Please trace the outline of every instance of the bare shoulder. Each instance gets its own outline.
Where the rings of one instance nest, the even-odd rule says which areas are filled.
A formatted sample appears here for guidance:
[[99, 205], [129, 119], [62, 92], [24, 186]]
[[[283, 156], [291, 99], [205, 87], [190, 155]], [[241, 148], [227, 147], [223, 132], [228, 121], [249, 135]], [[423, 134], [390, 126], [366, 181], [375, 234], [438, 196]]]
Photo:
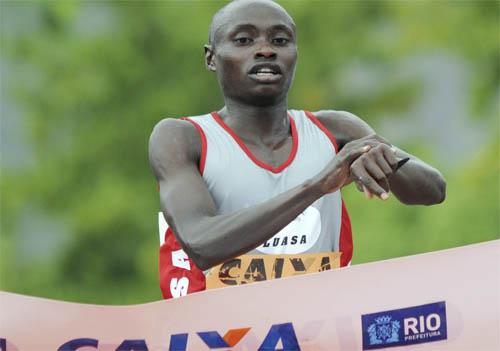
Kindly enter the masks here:
[[321, 110], [313, 113], [321, 122], [335, 137], [340, 148], [347, 143], [353, 140], [361, 138], [376, 132], [364, 121], [359, 117], [352, 113], [346, 111], [328, 110]]
[[165, 118], [157, 123], [152, 132], [149, 141], [149, 158], [151, 167], [157, 176], [159, 172], [173, 165], [192, 162], [196, 163], [199, 158], [201, 147], [201, 143], [200, 136], [193, 124], [187, 121], [173, 118]]
[[188, 139], [192, 142], [194, 138], [199, 140], [199, 135], [192, 123], [188, 122], [189, 121], [173, 118], [165, 118], [158, 122], [153, 129], [151, 134], [150, 141], [158, 142], [159, 141], [166, 141], [174, 139]]

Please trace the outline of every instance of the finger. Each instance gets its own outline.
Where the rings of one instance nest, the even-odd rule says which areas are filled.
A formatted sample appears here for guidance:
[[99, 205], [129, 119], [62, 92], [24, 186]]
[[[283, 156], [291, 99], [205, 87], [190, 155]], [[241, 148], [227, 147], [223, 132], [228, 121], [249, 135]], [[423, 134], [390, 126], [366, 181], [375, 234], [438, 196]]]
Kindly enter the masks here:
[[[387, 176], [378, 164], [374, 161], [367, 157], [363, 160], [363, 161], [365, 168], [372, 177], [373, 178], [377, 181], [378, 185], [380, 186], [388, 193], [390, 190], [389, 182], [388, 181]], [[389, 168], [388, 168], [391, 173], [393, 171]]]
[[[389, 163], [385, 157], [384, 151], [383, 148], [379, 148], [377, 152], [373, 154], [375, 161], [377, 165], [381, 170], [384, 174], [386, 177], [394, 172], [394, 170], [393, 166]], [[396, 166], [397, 162], [393, 165]]]
[[354, 148], [350, 150], [345, 150], [345, 153], [344, 157], [346, 162], [350, 165], [363, 154], [367, 152], [371, 149], [371, 145], [361, 145]]
[[[340, 152], [349, 153], [359, 149], [359, 147], [368, 146], [370, 147], [370, 149], [381, 146], [381, 145], [385, 145], [387, 144], [383, 143], [372, 136], [368, 136], [363, 138], [352, 141], [348, 143], [342, 148]], [[389, 144], [386, 145], [390, 146]]]
[[389, 194], [390, 188], [388, 177], [394, 172], [390, 167], [385, 159], [381, 154], [376, 154], [377, 162], [373, 161], [368, 158], [367, 157], [368, 161], [365, 161], [365, 167], [367, 170], [382, 188]]
[[[386, 174], [382, 168], [377, 162], [372, 159], [368, 157], [363, 158], [363, 163], [365, 168], [372, 178], [373, 178], [380, 184], [388, 179], [386, 179]], [[385, 164], [385, 165], [382, 166], [385, 167], [390, 170], [388, 172], [392, 172], [391, 168], [386, 164], [385, 159], [383, 159], [383, 156], [380, 156]]]
[[[363, 183], [362, 184], [363, 179], [360, 175], [360, 177], [357, 177], [355, 181], [356, 186], [359, 191], [364, 193], [366, 198], [369, 199], [370, 199], [374, 196], [373, 195], [366, 187]], [[353, 177], [354, 177], [354, 175], [350, 175]]]
[[382, 147], [383, 155], [385, 159], [393, 171], [396, 169], [398, 163], [398, 159], [396, 156], [396, 149], [394, 148]]
[[360, 182], [364, 185], [369, 192], [376, 195], [384, 200], [389, 197], [388, 193], [373, 179], [360, 162], [356, 161], [351, 167], [351, 174]]
[[390, 190], [390, 187], [389, 182], [387, 178], [386, 178], [380, 182], [379, 183], [379, 184], [386, 192], [387, 193], [389, 194]]

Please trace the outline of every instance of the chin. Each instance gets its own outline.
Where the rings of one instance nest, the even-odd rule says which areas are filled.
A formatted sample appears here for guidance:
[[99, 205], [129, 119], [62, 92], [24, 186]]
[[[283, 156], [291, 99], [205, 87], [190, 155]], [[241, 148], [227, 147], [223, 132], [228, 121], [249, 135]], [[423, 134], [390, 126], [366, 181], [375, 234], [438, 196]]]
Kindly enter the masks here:
[[287, 91], [283, 91], [282, 89], [277, 89], [277, 87], [269, 85], [270, 86], [262, 86], [249, 93], [246, 97], [247, 102], [253, 105], [258, 106], [264, 106], [275, 105], [285, 99], [287, 95]]
[[249, 97], [247, 97], [246, 102], [251, 105], [263, 107], [268, 106], [273, 106], [282, 101], [284, 97], [280, 94], [281, 95], [271, 94], [260, 94], [258, 95], [253, 95]]

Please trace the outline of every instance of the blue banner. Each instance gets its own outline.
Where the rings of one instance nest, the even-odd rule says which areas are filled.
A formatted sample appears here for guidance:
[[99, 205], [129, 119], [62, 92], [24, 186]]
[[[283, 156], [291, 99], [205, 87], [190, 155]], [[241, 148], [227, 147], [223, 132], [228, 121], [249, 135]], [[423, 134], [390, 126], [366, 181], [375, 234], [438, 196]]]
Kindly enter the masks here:
[[424, 343], [447, 339], [446, 305], [444, 301], [434, 303], [406, 308], [385, 311], [362, 315], [363, 350], [367, 350]]

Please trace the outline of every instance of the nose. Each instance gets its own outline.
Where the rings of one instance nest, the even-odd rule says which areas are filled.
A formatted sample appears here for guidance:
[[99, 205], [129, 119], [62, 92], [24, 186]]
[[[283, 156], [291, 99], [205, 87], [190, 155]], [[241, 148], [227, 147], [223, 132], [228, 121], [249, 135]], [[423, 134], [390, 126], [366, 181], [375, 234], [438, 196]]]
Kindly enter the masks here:
[[275, 59], [277, 55], [274, 49], [267, 44], [260, 45], [258, 49], [255, 53], [255, 59], [265, 58], [266, 59]]

